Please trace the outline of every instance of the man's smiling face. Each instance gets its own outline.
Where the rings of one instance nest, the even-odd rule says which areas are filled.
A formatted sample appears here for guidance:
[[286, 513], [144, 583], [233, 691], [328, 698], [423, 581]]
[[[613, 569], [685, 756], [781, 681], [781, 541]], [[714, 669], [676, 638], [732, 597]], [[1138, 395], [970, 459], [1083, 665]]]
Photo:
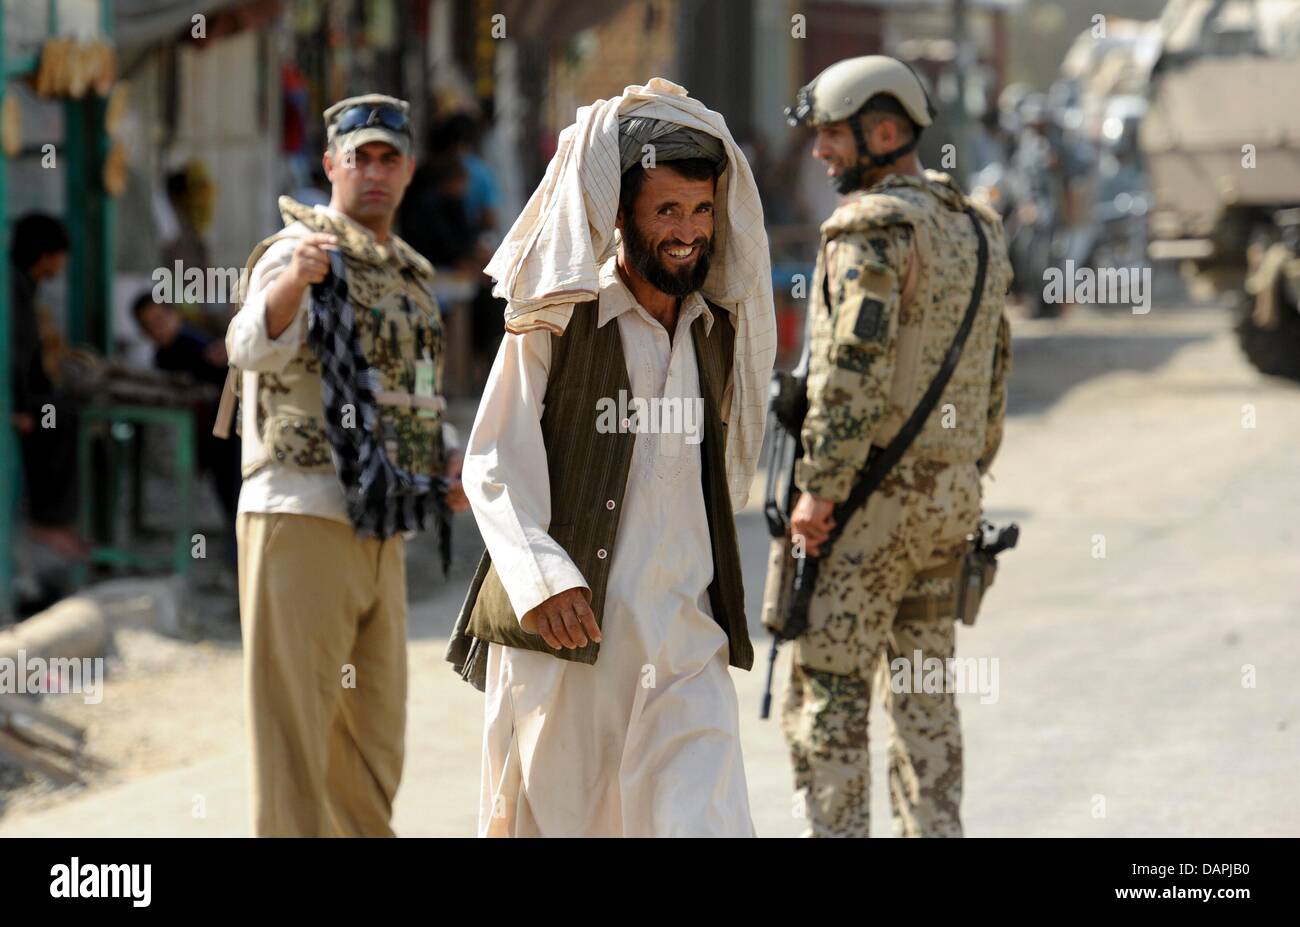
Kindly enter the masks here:
[[653, 286], [669, 295], [680, 297], [700, 289], [707, 275], [713, 245], [715, 178], [693, 180], [673, 169], [671, 161], [645, 170], [644, 182], [631, 206], [620, 210], [617, 226], [623, 233], [623, 245], [627, 264]]
[[858, 158], [857, 144], [847, 121], [840, 121], [817, 127], [812, 152], [813, 157], [826, 164], [826, 178], [832, 182], [838, 178], [848, 169], [857, 164]]

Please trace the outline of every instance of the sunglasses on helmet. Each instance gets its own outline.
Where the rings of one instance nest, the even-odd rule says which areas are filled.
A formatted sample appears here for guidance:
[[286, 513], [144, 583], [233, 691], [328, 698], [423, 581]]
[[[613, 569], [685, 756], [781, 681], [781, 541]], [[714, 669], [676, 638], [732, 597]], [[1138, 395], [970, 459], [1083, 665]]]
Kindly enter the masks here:
[[350, 108], [339, 116], [335, 124], [335, 135], [342, 135], [367, 127], [378, 126], [410, 136], [410, 121], [406, 113], [394, 107], [385, 105], [359, 105]]

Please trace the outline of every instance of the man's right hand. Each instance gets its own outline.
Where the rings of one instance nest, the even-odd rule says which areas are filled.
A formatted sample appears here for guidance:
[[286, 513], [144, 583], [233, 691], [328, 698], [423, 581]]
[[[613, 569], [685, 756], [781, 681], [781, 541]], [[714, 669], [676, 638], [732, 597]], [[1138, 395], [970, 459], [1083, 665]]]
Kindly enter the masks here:
[[548, 645], [554, 649], [566, 648], [573, 649], [586, 646], [589, 640], [600, 643], [601, 635], [588, 601], [589, 590], [582, 588], [572, 588], [552, 596], [526, 613], [520, 623], [525, 632], [540, 634]]
[[324, 280], [328, 274], [330, 267], [328, 251], [337, 250], [338, 240], [334, 235], [322, 233], [312, 233], [299, 240], [293, 252], [289, 268], [286, 273], [292, 275], [295, 285], [301, 289]]
[[325, 279], [329, 271], [329, 257], [327, 251], [337, 249], [337, 236], [322, 233], [312, 233], [298, 240], [292, 254], [289, 266], [275, 279], [267, 293], [266, 312], [266, 326], [268, 335], [273, 339], [278, 338], [292, 323], [305, 292], [308, 287]]
[[815, 557], [820, 556], [820, 545], [827, 540], [835, 524], [833, 514], [835, 503], [830, 500], [820, 498], [810, 493], [805, 492], [800, 495], [790, 518], [790, 525], [792, 538], [803, 536], [805, 545], [804, 550], [809, 555]]

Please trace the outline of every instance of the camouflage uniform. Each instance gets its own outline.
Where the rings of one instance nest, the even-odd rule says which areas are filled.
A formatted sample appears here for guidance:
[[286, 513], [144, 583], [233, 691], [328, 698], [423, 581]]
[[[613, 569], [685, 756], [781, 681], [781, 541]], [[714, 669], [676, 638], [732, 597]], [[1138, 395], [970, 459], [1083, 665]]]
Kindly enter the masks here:
[[[401, 394], [415, 393], [415, 362], [425, 357], [435, 364], [433, 392], [441, 395], [444, 331], [431, 288], [433, 270], [426, 260], [399, 238], [393, 237], [388, 245], [379, 245], [353, 224], [322, 210], [306, 207], [285, 196], [278, 201], [287, 229], [257, 245], [248, 262], [250, 271], [272, 243], [283, 237], [302, 237], [311, 232], [337, 235], [347, 268], [348, 290], [356, 312], [361, 351], [379, 376], [378, 389]], [[293, 360], [279, 373], [259, 373], [257, 380], [257, 421], [266, 455], [261, 460], [247, 461], [243, 468], [245, 478], [270, 463], [328, 475], [335, 470], [326, 433], [320, 389], [320, 360], [305, 340]], [[408, 471], [432, 475], [440, 473], [440, 412], [422, 415], [412, 409], [381, 403], [378, 407], [381, 434], [391, 461]]]
[[[821, 569], [806, 631], [796, 642], [792, 676], [784, 699], [783, 724], [813, 835], [869, 835], [868, 715], [873, 675], [884, 658], [952, 658], [956, 634], [952, 613], [900, 621], [900, 602], [921, 590], [916, 575], [959, 557], [980, 517], [980, 478], [1001, 442], [1011, 338], [1002, 303], [1011, 276], [1001, 224], [989, 210], [976, 206], [990, 246], [984, 296], [958, 365], [939, 402], [906, 455], [849, 522]], [[809, 409], [802, 434], [806, 455], [795, 472], [799, 489], [836, 502], [844, 500], [872, 445], [883, 447], [893, 438], [932, 381], [966, 311], [976, 271], [976, 237], [963, 211], [968, 201], [946, 175], [927, 171], [924, 177], [894, 175], [842, 204], [825, 224], [812, 301]], [[893, 720], [889, 780], [896, 832], [908, 835], [959, 835], [962, 755], [958, 714], [953, 693], [896, 693], [880, 687]]]

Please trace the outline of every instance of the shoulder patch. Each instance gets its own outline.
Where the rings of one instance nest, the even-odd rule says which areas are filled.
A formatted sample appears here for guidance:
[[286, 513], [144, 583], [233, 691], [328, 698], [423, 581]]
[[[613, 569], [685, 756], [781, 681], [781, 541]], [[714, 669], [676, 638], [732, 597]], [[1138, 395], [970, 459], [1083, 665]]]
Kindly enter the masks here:
[[853, 328], [855, 336], [864, 341], [878, 340], [882, 333], [882, 325], [884, 309], [884, 303], [880, 300], [870, 296], [864, 296], [859, 306]]

